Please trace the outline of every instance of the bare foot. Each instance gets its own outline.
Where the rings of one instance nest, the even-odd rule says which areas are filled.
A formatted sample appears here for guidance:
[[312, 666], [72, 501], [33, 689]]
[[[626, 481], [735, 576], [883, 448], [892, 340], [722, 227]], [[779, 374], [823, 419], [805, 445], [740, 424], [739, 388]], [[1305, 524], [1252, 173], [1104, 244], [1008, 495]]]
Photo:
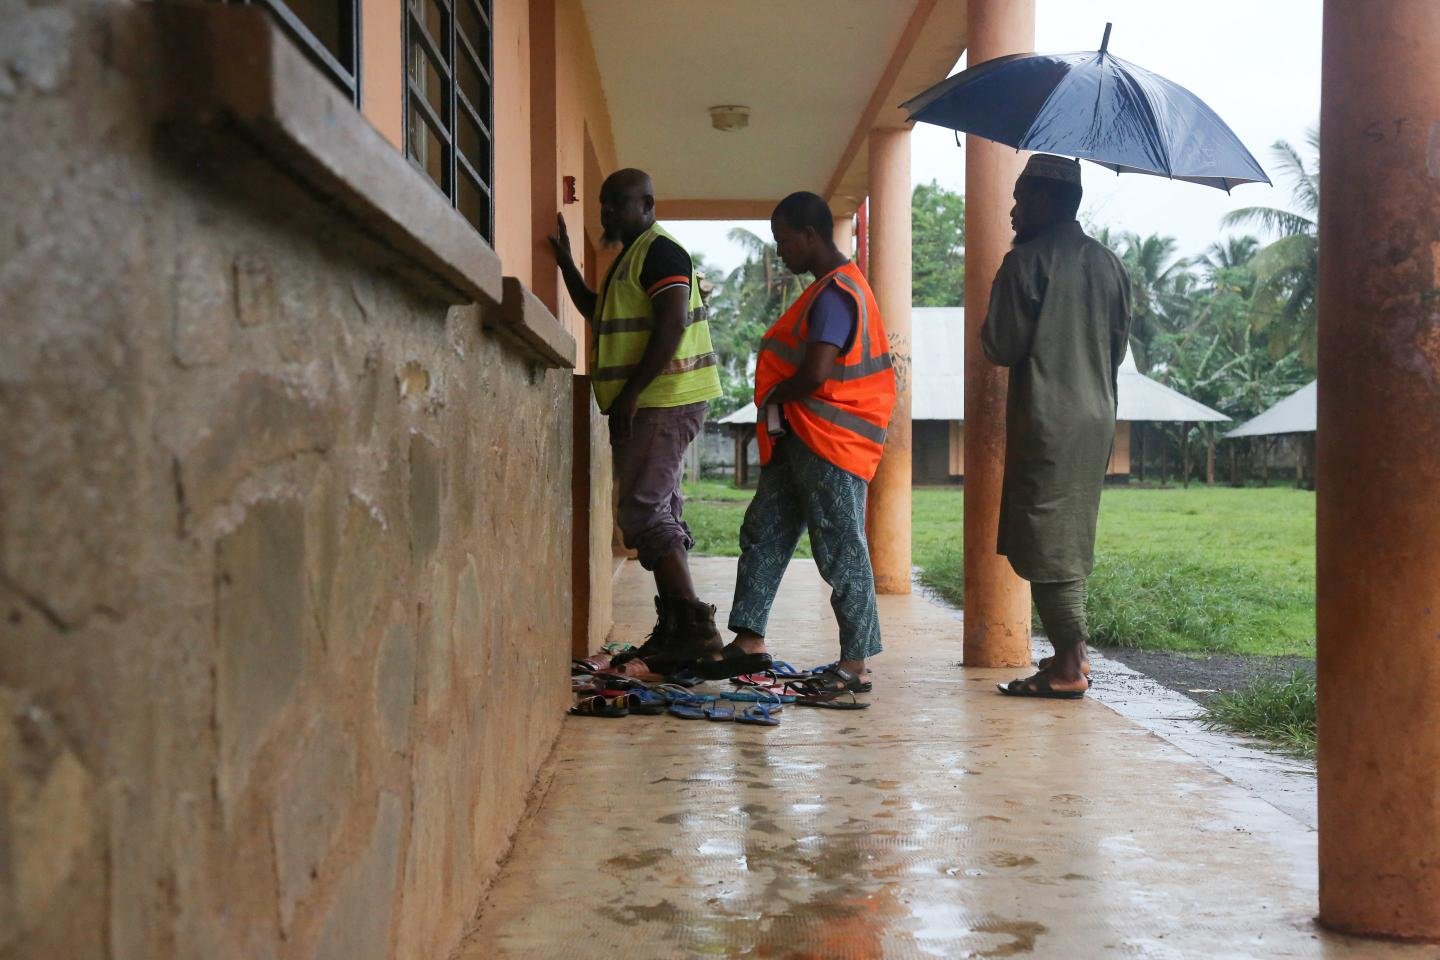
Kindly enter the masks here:
[[[1055, 659], [1052, 655], [1040, 659], [1036, 664], [1037, 671], [1045, 671], [1051, 669], [1055, 663]], [[1091, 668], [1087, 655], [1081, 662], [1080, 671], [1086, 677], [1090, 676]]]

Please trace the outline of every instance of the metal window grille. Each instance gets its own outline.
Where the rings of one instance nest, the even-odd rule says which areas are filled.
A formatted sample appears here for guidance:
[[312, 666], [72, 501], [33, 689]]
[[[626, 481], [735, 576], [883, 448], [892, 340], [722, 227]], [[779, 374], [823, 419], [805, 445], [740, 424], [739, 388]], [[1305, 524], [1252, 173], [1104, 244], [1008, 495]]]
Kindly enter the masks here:
[[360, 19], [360, 0], [233, 0], [242, 3], [261, 6], [269, 11], [285, 31], [300, 45], [311, 61], [336, 83], [354, 104], [360, 105], [360, 54], [361, 48]]
[[406, 0], [404, 23], [406, 106], [406, 152], [411, 161], [423, 170], [455, 207], [489, 242], [493, 242], [493, 123], [491, 0]]

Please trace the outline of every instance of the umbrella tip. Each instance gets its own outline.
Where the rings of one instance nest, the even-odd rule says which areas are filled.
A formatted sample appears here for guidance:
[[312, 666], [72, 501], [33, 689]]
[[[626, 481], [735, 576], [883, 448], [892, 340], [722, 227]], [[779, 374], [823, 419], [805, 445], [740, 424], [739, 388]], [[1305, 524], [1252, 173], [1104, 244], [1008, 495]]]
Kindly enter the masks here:
[[1100, 49], [1102, 54], [1107, 52], [1109, 40], [1113, 23], [1107, 21], [1105, 28]]

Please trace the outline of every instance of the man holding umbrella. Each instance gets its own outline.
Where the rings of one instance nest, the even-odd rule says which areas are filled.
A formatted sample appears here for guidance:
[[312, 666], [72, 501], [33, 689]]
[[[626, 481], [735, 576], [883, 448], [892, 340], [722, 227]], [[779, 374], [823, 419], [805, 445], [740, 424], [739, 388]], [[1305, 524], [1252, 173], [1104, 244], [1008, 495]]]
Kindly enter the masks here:
[[1125, 354], [1130, 325], [1131, 290], [1125, 267], [1111, 251], [1085, 234], [1076, 218], [1082, 194], [1079, 161], [1045, 154], [1032, 155], [1015, 186], [1011, 218], [1016, 240], [996, 275], [981, 336], [985, 354], [994, 363], [1009, 368], [1005, 465], [998, 545], [1018, 575], [1031, 582], [1033, 598], [1055, 652], [1033, 676], [999, 686], [1002, 694], [1078, 700], [1088, 688], [1086, 582], [1092, 568], [1099, 499], [1115, 433], [1117, 371]]
[[1011, 695], [1080, 698], [1088, 687], [1085, 657], [1085, 581], [1091, 569], [1100, 490], [1114, 435], [1116, 375], [1128, 338], [1130, 291], [1123, 265], [1102, 245], [1085, 236], [1075, 218], [1081, 195], [1079, 164], [1055, 153], [1086, 159], [1120, 173], [1147, 174], [1224, 189], [1270, 179], [1232, 130], [1193, 92], [1108, 51], [1111, 27], [1107, 22], [1099, 51], [1008, 55], [981, 62], [932, 86], [903, 105], [913, 119], [977, 136], [1021, 150], [1036, 151], [1016, 184], [1012, 221], [1017, 236], [995, 279], [982, 337], [987, 358], [1010, 369], [1007, 414], [1007, 446], [998, 549], [1027, 581], [1056, 652], [1034, 676], [1001, 687]]

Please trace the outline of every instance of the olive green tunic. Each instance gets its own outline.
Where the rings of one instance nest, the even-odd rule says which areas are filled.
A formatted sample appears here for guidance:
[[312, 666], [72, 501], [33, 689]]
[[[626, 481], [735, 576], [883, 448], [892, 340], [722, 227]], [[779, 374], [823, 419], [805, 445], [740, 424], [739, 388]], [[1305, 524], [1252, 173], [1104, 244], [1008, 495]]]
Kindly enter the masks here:
[[1087, 577], [1092, 569], [1099, 500], [1115, 432], [1117, 371], [1125, 355], [1130, 323], [1130, 283], [1123, 264], [1107, 247], [1086, 236], [1077, 221], [1052, 226], [1008, 253], [994, 279], [989, 307], [982, 331], [982, 345], [990, 361], [1010, 368], [1007, 407], [1007, 441], [998, 548], [1020, 576], [1033, 582], [1059, 582]]

